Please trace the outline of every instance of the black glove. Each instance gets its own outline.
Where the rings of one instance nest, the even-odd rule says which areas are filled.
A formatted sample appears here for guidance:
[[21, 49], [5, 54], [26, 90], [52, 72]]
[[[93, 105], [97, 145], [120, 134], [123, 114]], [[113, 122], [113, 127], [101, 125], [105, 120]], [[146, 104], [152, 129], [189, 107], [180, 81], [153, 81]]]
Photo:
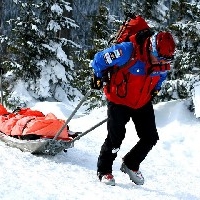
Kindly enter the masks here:
[[93, 75], [93, 77], [91, 79], [91, 88], [94, 89], [99, 90], [103, 87], [103, 83], [100, 77], [99, 79], [97, 76]]
[[1, 66], [0, 68], [0, 73], [2, 76], [5, 72], [3, 68]]
[[160, 90], [153, 90], [151, 93], [152, 99], [157, 96]]

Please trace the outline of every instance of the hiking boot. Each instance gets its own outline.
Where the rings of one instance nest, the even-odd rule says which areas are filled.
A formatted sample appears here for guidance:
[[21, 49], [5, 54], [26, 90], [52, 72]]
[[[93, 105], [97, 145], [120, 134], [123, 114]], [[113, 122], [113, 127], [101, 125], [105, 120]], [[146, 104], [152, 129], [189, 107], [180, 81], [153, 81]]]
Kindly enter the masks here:
[[100, 173], [98, 173], [99, 180], [103, 183], [107, 185], [115, 186], [115, 181], [114, 176], [110, 173], [106, 173], [108, 174], [103, 175]]
[[141, 172], [139, 170], [137, 171], [130, 170], [125, 164], [126, 163], [122, 163], [120, 170], [126, 174], [128, 174], [131, 181], [135, 183], [137, 185], [143, 185], [144, 183], [144, 179]]

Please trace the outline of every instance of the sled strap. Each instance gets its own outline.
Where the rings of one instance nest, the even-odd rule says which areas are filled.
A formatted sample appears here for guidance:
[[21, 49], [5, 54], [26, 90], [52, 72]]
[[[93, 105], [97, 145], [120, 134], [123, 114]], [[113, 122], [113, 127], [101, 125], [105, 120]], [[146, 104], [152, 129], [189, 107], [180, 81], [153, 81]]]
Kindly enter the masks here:
[[73, 117], [77, 111], [81, 106], [90, 94], [91, 94], [92, 90], [89, 90], [86, 94], [81, 100], [77, 106], [68, 118], [65, 123], [57, 133], [54, 137], [53, 140], [56, 140], [67, 125]]

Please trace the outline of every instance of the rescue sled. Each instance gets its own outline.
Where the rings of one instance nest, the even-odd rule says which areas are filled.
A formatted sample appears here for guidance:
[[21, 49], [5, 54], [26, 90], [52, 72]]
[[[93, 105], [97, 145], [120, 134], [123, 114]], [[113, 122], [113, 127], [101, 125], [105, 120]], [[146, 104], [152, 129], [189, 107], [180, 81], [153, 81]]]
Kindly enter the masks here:
[[25, 152], [29, 152], [33, 154], [42, 154], [51, 155], [53, 156], [62, 151], [66, 149], [70, 148], [74, 146], [72, 141], [65, 141], [59, 140], [45, 139], [27, 140], [22, 140], [12, 137], [5, 135], [7, 134], [1, 133], [0, 134], [0, 140], [4, 142], [9, 146], [12, 147], [17, 148]]
[[54, 156], [62, 151], [64, 151], [70, 148], [74, 147], [74, 143], [75, 141], [80, 139], [80, 138], [96, 128], [101, 125], [107, 121], [107, 119], [104, 119], [104, 120], [100, 122], [94, 126], [84, 132], [79, 134], [79, 135], [72, 139], [67, 141], [65, 141], [61, 139], [57, 140], [48, 138], [45, 138], [33, 140], [23, 140], [8, 136], [4, 133], [0, 132], [0, 140], [4, 142], [9, 146], [12, 147], [17, 148], [25, 152], [29, 152], [33, 154], [44, 155], [49, 155]]
[[68, 129], [68, 124], [84, 101], [89, 95], [92, 91], [88, 91], [88, 92], [81, 101], [66, 121], [57, 118], [54, 114], [50, 113], [46, 115], [39, 111], [32, 110], [29, 108], [19, 109], [11, 113], [7, 112], [6, 108], [0, 105], [0, 140], [9, 146], [17, 148], [25, 152], [29, 152], [33, 154], [37, 154], [50, 155], [54, 156], [64, 150], [74, 147], [74, 142], [79, 139], [86, 134], [107, 121], [107, 119], [105, 119], [84, 132], [73, 133]]

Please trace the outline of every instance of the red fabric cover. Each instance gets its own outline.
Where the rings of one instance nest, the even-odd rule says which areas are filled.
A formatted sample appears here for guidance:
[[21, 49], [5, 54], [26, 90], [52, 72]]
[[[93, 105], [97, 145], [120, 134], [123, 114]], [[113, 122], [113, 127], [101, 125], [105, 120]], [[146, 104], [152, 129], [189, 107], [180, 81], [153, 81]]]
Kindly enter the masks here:
[[[49, 113], [45, 116], [42, 112], [34, 110], [29, 109], [31, 108], [26, 108], [22, 109], [16, 113], [8, 113], [6, 109], [1, 104], [0, 107], [0, 131], [6, 134], [6, 135], [17, 136], [33, 134], [41, 136], [41, 138], [54, 138], [54, 137], [62, 127], [65, 123], [65, 121], [57, 118], [53, 113]], [[71, 138], [69, 138], [68, 133], [67, 127], [66, 126], [57, 139], [67, 140], [71, 140]]]
[[41, 112], [36, 110], [32, 110], [29, 108], [21, 108], [17, 113], [21, 115], [30, 116], [44, 117], [45, 115]]
[[0, 105], [0, 115], [4, 115], [8, 114], [8, 112], [6, 108], [1, 104]]

